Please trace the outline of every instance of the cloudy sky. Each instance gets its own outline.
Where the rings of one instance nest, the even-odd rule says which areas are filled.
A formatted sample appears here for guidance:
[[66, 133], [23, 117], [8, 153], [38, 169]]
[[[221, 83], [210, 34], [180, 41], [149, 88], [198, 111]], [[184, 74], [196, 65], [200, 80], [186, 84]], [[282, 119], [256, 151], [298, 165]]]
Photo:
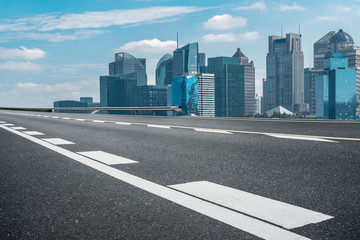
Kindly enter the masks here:
[[299, 27], [303, 37], [303, 49], [305, 57], [305, 67], [312, 65], [313, 43], [328, 32], [341, 28], [352, 36], [356, 45], [360, 45], [360, 0], [348, 0], [340, 1], [330, 0], [264, 1], [236, 0], [190, 0], [36, 0], [0, 0], [0, 106], [33, 107], [50, 107], [54, 101], [67, 99], [78, 100], [80, 96], [91, 96], [99, 102], [99, 76], [108, 74], [108, 63], [114, 60], [114, 52], [125, 51], [137, 57], [147, 57], [148, 84], [155, 84], [155, 65], [163, 54], [172, 52], [176, 47], [176, 33], [179, 32], [179, 44], [184, 45], [191, 42], [198, 42], [200, 51], [206, 53], [206, 57], [232, 56], [238, 47], [255, 63], [257, 92], [262, 95], [261, 80], [265, 74], [268, 35], [280, 35], [282, 25], [284, 34], [289, 32], [298, 33]]

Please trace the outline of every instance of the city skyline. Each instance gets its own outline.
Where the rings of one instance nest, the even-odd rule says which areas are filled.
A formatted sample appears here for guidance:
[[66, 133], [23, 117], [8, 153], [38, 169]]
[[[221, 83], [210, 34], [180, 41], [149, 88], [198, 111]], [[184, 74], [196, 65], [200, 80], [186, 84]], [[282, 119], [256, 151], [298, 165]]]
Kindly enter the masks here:
[[179, 32], [180, 47], [193, 42], [199, 42], [199, 52], [207, 53], [205, 57], [232, 56], [238, 46], [249, 59], [254, 61], [256, 69], [256, 92], [262, 95], [262, 80], [266, 75], [267, 38], [271, 35], [281, 35], [281, 24], [283, 28], [283, 36], [287, 33], [298, 33], [300, 22], [302, 36], [305, 67], [313, 66], [313, 44], [329, 31], [337, 31], [341, 28], [352, 36], [356, 45], [360, 44], [360, 27], [352, 24], [350, 18], [360, 17], [360, 1], [349, 1], [340, 4], [334, 1], [301, 1], [294, 2], [278, 1], [274, 2], [264, 1], [215, 1], [208, 3], [185, 1], [120, 1], [105, 0], [101, 1], [62, 1], [58, 5], [55, 0], [50, 3], [42, 1], [13, 1], [9, 2], [1, 0], [0, 39], [0, 102], [2, 106], [49, 107], [54, 100], [77, 99], [81, 96], [93, 96], [95, 101], [99, 101], [99, 88], [98, 77], [108, 73], [107, 63], [113, 61], [114, 52], [126, 52], [138, 58], [146, 58], [147, 66], [148, 84], [155, 84], [155, 67], [160, 58], [166, 53], [172, 53], [176, 48], [176, 32]]

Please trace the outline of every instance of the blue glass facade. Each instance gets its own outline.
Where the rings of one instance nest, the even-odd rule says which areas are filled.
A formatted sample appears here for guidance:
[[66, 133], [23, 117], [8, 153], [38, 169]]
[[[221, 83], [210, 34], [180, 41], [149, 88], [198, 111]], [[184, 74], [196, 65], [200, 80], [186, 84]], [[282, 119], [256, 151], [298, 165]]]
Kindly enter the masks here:
[[[131, 96], [132, 94], [131, 106], [138, 107], [150, 107], [167, 106], [167, 86], [138, 86], [134, 88], [133, 88], [132, 92]], [[139, 111], [138, 114], [145, 115], [151, 115], [154, 114], [150, 111]], [[159, 115], [163, 115], [166, 116], [168, 112], [164, 111], [159, 111], [155, 114]]]
[[172, 106], [182, 106], [182, 111], [179, 115], [188, 115], [193, 114], [198, 115], [198, 79], [193, 76], [182, 76], [174, 78], [172, 83], [171, 90], [171, 102]]
[[356, 110], [358, 102], [356, 92], [357, 73], [355, 69], [348, 69], [348, 58], [342, 53], [330, 53], [325, 57], [324, 67], [325, 69], [322, 75], [316, 77], [316, 84], [315, 88], [317, 117], [328, 119], [356, 119]]
[[198, 62], [198, 54], [199, 56], [198, 47], [198, 43], [190, 43], [181, 48], [177, 49], [173, 52], [173, 78], [184, 75], [184, 74], [189, 73], [196, 73], [199, 71]]
[[[88, 107], [88, 104], [86, 103], [81, 102], [77, 101], [69, 100], [64, 100], [62, 101], [55, 101], [53, 105], [55, 109], [56, 108], [68, 108], [66, 107], [73, 108], [77, 108]], [[56, 110], [53, 112], [75, 113], [87, 113], [87, 111], [75, 110], [77, 111], [69, 110]]]
[[156, 67], [156, 85], [159, 86], [167, 86], [167, 85], [172, 83], [173, 75], [173, 59], [172, 55], [168, 54], [165, 54], [159, 61]]
[[128, 74], [134, 74], [135, 77], [137, 81], [137, 85], [140, 86], [145, 85], [147, 84], [146, 63], [146, 59], [142, 58], [136, 58], [133, 56], [127, 53], [116, 53], [115, 56], [115, 62], [109, 63], [109, 75], [113, 75], [120, 76]]
[[231, 57], [218, 57], [214, 58], [208, 58], [208, 73], [215, 73], [215, 117], [234, 117], [241, 116], [245, 114], [245, 65], [240, 65], [240, 59]]

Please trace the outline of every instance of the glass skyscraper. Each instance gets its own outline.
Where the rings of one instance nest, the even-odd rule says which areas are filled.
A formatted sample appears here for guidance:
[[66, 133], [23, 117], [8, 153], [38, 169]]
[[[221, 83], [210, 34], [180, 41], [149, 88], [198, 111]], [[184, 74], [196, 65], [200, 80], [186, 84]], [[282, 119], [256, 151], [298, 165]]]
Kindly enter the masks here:
[[356, 118], [357, 97], [356, 86], [357, 80], [356, 69], [348, 69], [348, 59], [345, 53], [333, 51], [327, 54], [324, 60], [324, 69], [322, 74], [316, 77], [315, 89], [316, 101], [316, 115], [321, 118], [328, 119], [352, 119]]
[[173, 75], [173, 58], [171, 54], [165, 54], [159, 61], [157, 64], [156, 69], [156, 85], [159, 86], [167, 86], [167, 85], [172, 83]]
[[198, 43], [196, 42], [197, 43], [192, 43], [188, 44], [181, 48], [176, 49], [173, 53], [173, 79], [176, 77], [181, 76], [188, 73], [188, 74], [195, 73], [199, 72], [198, 57], [199, 53], [198, 48]]
[[109, 63], [109, 74], [110, 76], [115, 75], [117, 76], [129, 74], [134, 74], [135, 77], [137, 81], [137, 85], [140, 86], [145, 85], [147, 84], [146, 63], [146, 59], [142, 58], [136, 58], [133, 56], [127, 53], [121, 52], [123, 53], [116, 53], [115, 56], [115, 62], [113, 62]]
[[240, 64], [240, 58], [234, 57], [217, 57], [213, 58], [208, 58], [208, 72], [215, 74], [215, 117], [234, 117], [241, 116], [245, 114], [245, 66]]
[[301, 35], [298, 34], [288, 33], [285, 38], [278, 36], [269, 36], [269, 51], [266, 58], [266, 73], [267, 77], [264, 86], [264, 103], [265, 111], [269, 110], [278, 106], [281, 106], [293, 112], [308, 112], [308, 106], [304, 104], [304, 56], [301, 47]]
[[181, 115], [188, 115], [193, 114], [198, 115], [198, 79], [193, 76], [181, 76], [173, 79], [171, 90], [171, 106], [182, 106], [182, 112], [178, 113]]
[[[138, 107], [148, 107], [167, 106], [167, 87], [165, 86], [152, 86], [148, 85], [146, 86], [138, 86], [132, 89], [131, 100], [131, 106]], [[154, 114], [150, 111], [139, 111], [138, 114], [149, 115]], [[161, 112], [159, 111], [158, 110], [157, 115], [167, 115], [166, 111]]]

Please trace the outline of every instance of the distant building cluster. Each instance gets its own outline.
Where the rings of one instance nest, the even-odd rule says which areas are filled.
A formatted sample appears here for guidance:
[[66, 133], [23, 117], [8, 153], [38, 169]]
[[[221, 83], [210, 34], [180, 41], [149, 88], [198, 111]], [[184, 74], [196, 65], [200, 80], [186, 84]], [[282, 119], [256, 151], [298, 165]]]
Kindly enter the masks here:
[[[93, 102], [93, 98], [91, 97], [80, 97], [80, 101], [68, 100], [59, 101], [55, 101], [53, 105], [54, 107], [55, 108], [82, 108], [95, 107], [99, 107], [101, 103], [97, 102]], [[55, 112], [74, 113], [72, 112], [79, 113], [87, 113], [87, 111], [81, 110], [77, 110], [73, 111], [73, 110], [60, 109], [56, 109], [53, 111]]]
[[[275, 112], [282, 114], [296, 114], [307, 115], [324, 119], [352, 119], [359, 118], [360, 112], [359, 102], [360, 96], [360, 47], [355, 46], [351, 36], [341, 29], [337, 32], [331, 31], [314, 43], [314, 68], [304, 68], [304, 55], [302, 49], [302, 34], [287, 33], [285, 37], [272, 35], [268, 39], [268, 52], [266, 58], [266, 76], [263, 80], [263, 98], [255, 93], [255, 64], [238, 49], [232, 57], [211, 57], [206, 60], [206, 53], [200, 53], [198, 43], [191, 43], [174, 50], [172, 54], [167, 53], [158, 61], [155, 72], [156, 80], [156, 85], [147, 85], [146, 58], [137, 58], [128, 53], [116, 53], [114, 62], [109, 63], [109, 75], [100, 77], [100, 107], [146, 107], [169, 106], [183, 106], [180, 115], [191, 115], [213, 117], [228, 117], [251, 116], [258, 114], [263, 114], [270, 116]], [[56, 101], [53, 106], [66, 107], [85, 107], [94, 106], [91, 98], [82, 98], [81, 102], [73, 101]], [[170, 115], [174, 113], [165, 111], [159, 115]], [[118, 114], [132, 114], [132, 112], [119, 111]], [[138, 114], [152, 114], [149, 112], [140, 112]]]
[[304, 68], [304, 57], [301, 48], [301, 34], [287, 34], [286, 37], [274, 36], [269, 36], [269, 50], [266, 60], [266, 73], [267, 77], [263, 81], [263, 112], [270, 113], [272, 109], [280, 106], [285, 109], [294, 113], [308, 115], [323, 119], [354, 119], [359, 118], [360, 112], [359, 104], [360, 94], [360, 48], [355, 46], [351, 36], [340, 29], [338, 32], [332, 31], [328, 33], [320, 39], [314, 45], [314, 68]]

